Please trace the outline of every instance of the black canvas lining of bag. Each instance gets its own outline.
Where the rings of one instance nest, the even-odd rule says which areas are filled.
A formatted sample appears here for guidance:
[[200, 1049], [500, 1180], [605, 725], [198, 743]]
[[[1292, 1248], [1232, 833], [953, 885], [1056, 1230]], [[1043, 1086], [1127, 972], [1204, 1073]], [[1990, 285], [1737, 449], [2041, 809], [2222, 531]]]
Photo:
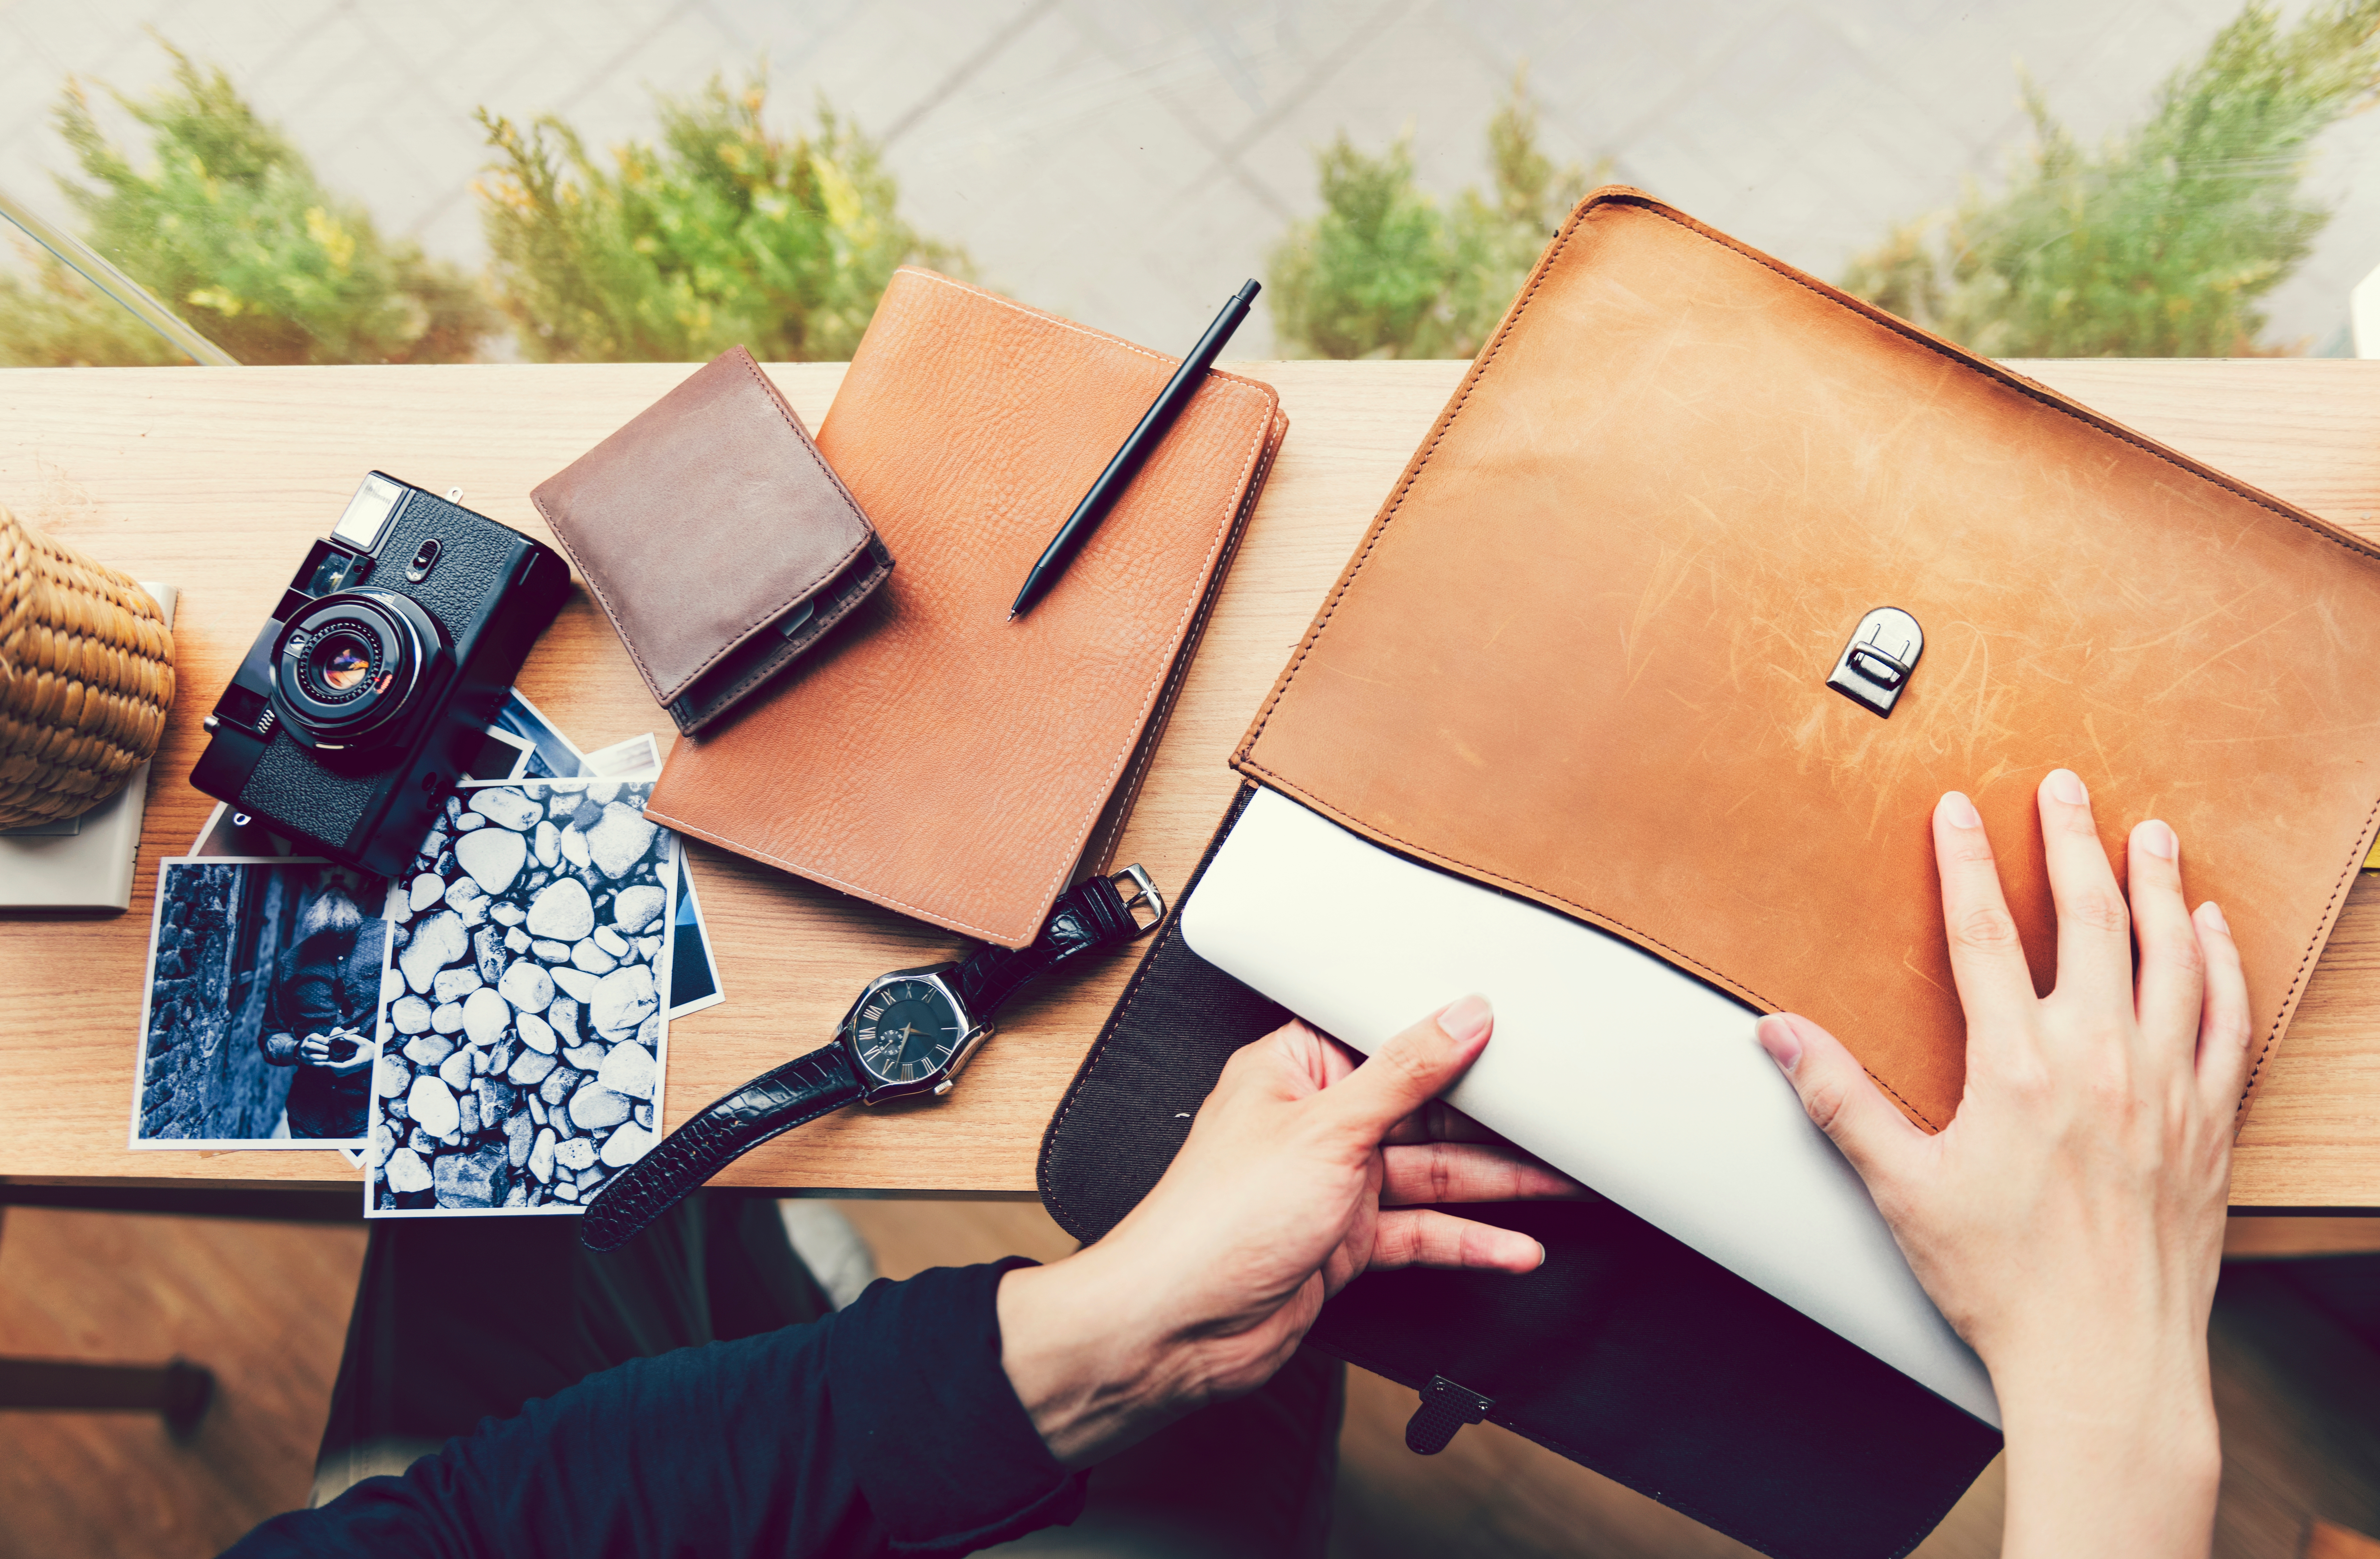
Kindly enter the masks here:
[[[1360, 1276], [1325, 1307], [1308, 1339], [1334, 1356], [1418, 1390], [1439, 1376], [1492, 1401], [1486, 1418], [1778, 1559], [1900, 1559], [1932, 1530], [2001, 1447], [1998, 1432], [1803, 1315], [1613, 1203], [1597, 1200], [1466, 1206], [1463, 1214], [1531, 1234], [1546, 1247], [1546, 1265], [1527, 1276], [1414, 1269]], [[1148, 1193], [1172, 1161], [1232, 1052], [1288, 1021], [1287, 1011], [1197, 956], [1180, 937], [1178, 913], [1257, 786], [1244, 784], [1169, 919], [1079, 1070], [1045, 1134], [1037, 1175], [1044, 1205], [1067, 1232], [1088, 1243], [1104, 1236]]]

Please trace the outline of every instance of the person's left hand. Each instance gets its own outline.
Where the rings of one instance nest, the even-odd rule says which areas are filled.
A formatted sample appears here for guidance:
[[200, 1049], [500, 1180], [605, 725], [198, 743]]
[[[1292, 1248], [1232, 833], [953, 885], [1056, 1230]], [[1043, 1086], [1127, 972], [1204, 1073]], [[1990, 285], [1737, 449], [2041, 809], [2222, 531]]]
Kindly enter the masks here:
[[[349, 1075], [370, 1065], [372, 1059], [370, 1048], [360, 1036], [351, 1029], [339, 1029], [327, 1035], [320, 1033], [309, 1034], [299, 1044], [299, 1057], [303, 1064], [326, 1069], [337, 1076]], [[346, 1059], [334, 1059], [334, 1044], [343, 1039], [352, 1046]]]
[[1067, 1466], [1087, 1466], [1205, 1402], [1254, 1391], [1290, 1358], [1326, 1299], [1361, 1273], [1415, 1264], [1528, 1273], [1543, 1262], [1543, 1248], [1528, 1236], [1414, 1204], [1590, 1196], [1568, 1178], [1498, 1142], [1433, 1098], [1461, 1077], [1488, 1043], [1494, 1021], [1486, 999], [1471, 995], [1400, 1034], [1366, 1061], [1296, 1022], [1236, 1053], [1196, 1119], [1186, 1143], [1157, 1187], [1107, 1237], [1062, 1262], [1007, 1273], [998, 1299], [1004, 1369], [1051, 1451]]

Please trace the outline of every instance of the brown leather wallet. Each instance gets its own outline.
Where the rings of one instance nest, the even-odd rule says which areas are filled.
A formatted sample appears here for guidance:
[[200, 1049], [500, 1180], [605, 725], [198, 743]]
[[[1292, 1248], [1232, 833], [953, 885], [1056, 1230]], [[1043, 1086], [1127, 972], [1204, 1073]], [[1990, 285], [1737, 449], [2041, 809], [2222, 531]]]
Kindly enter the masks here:
[[687, 736], [702, 732], [815, 645], [886, 579], [892, 560], [860, 506], [813, 445], [806, 429], [746, 349], [737, 346], [707, 365], [533, 493], [533, 500], [618, 631], [649, 690]]
[[[1962, 1097], [1965, 1026], [1948, 965], [1929, 818], [1944, 790], [1969, 792], [1984, 814], [2038, 989], [2055, 980], [2056, 936], [2034, 793], [2052, 768], [2078, 770], [2119, 872], [2130, 828], [2155, 816], [2177, 828], [2189, 897], [2222, 905], [2244, 960], [2261, 1062], [2282, 1033], [2380, 819], [2380, 555], [2362, 540], [1736, 242], [1633, 189], [1601, 189], [1573, 213], [1391, 493], [1236, 755], [1239, 769], [1386, 846], [1610, 931], [1764, 1009], [1792, 1008], [1832, 1029], [1920, 1124], [1947, 1124]], [[1870, 641], [1866, 624], [1885, 607], [1913, 617], [1924, 638]], [[1890, 689], [1844, 665], [1856, 638]]]

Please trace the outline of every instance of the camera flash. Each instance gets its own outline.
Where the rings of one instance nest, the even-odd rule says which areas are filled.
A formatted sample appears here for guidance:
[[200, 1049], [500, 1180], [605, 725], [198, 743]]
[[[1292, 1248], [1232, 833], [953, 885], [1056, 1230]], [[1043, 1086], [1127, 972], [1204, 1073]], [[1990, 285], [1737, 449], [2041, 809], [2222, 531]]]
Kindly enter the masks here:
[[372, 551], [403, 493], [403, 486], [375, 472], [367, 475], [360, 483], [332, 535], [363, 551]]

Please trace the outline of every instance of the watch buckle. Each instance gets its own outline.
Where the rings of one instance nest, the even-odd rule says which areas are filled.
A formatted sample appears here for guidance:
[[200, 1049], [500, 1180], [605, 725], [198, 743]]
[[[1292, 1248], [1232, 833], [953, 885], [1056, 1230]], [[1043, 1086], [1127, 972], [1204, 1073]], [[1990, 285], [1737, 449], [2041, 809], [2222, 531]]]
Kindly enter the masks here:
[[[1121, 895], [1123, 906], [1138, 932], [1144, 932], [1152, 929], [1163, 920], [1166, 910], [1164, 901], [1142, 865], [1134, 862], [1110, 877], [1109, 881]], [[1145, 908], [1149, 918], [1144, 921], [1138, 913]]]

